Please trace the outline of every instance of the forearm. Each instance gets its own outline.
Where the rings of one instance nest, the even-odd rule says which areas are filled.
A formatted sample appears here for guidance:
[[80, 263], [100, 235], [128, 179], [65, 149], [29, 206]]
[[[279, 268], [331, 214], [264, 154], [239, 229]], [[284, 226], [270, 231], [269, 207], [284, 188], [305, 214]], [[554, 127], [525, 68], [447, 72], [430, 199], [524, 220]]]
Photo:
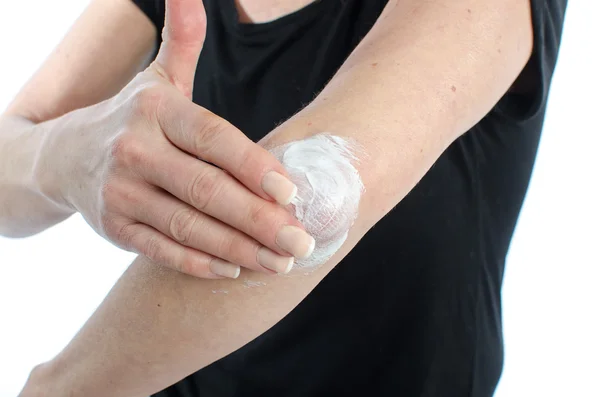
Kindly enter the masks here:
[[50, 123], [42, 123], [37, 125], [24, 118], [13, 116], [1, 116], [0, 121], [0, 235], [11, 237], [25, 237], [39, 232], [69, 217], [74, 212], [57, 200], [53, 187], [42, 180], [44, 172], [50, 166], [42, 156], [45, 143], [50, 132]]
[[[93, 316], [65, 350], [47, 366], [41, 384], [53, 391], [48, 396], [69, 392], [74, 396], [145, 397], [208, 365], [244, 345], [274, 325], [298, 304], [332, 266], [325, 267], [309, 276], [269, 276], [243, 270], [240, 278], [231, 282], [198, 279], [155, 265], [140, 257], [128, 269]], [[295, 281], [302, 277], [302, 287]]]

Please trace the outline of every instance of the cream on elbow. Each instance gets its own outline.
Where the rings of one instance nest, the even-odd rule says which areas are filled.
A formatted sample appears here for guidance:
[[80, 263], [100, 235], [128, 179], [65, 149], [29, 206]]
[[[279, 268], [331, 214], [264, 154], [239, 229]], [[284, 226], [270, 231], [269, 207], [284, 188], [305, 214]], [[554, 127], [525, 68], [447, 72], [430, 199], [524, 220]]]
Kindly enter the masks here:
[[298, 187], [298, 191], [290, 206], [298, 220], [303, 224], [306, 230], [315, 240], [315, 248], [311, 256], [305, 259], [297, 259], [294, 269], [312, 270], [325, 263], [343, 244], [347, 238], [349, 230], [357, 218], [360, 199], [365, 189], [358, 172], [353, 163], [359, 162], [356, 156], [357, 145], [347, 139], [325, 133], [276, 147], [271, 150], [286, 169], [292, 182]]

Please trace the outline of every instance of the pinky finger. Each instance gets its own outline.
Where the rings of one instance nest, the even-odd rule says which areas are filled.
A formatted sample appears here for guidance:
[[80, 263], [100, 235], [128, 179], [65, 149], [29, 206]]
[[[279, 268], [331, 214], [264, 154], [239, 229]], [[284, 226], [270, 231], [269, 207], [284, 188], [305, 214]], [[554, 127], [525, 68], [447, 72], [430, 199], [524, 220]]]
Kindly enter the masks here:
[[127, 226], [128, 241], [131, 249], [137, 253], [143, 255], [156, 264], [171, 268], [180, 272], [196, 277], [207, 279], [237, 278], [240, 273], [240, 266], [229, 263], [205, 253], [183, 246], [149, 226], [140, 223], [136, 223]]

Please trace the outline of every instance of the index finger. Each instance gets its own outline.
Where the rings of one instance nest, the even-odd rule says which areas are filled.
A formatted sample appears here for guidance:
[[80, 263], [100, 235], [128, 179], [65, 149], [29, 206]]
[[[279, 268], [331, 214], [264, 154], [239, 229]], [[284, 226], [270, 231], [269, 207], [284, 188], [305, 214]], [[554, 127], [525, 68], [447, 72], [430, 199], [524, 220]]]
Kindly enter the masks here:
[[197, 105], [180, 95], [173, 95], [160, 106], [158, 112], [158, 119], [163, 132], [172, 143], [181, 149], [228, 172], [250, 190], [264, 199], [273, 200], [282, 205], [288, 205], [296, 195], [297, 189], [296, 185], [288, 179], [286, 170], [276, 158], [265, 149], [248, 138], [238, 129], [229, 122], [209, 111]]

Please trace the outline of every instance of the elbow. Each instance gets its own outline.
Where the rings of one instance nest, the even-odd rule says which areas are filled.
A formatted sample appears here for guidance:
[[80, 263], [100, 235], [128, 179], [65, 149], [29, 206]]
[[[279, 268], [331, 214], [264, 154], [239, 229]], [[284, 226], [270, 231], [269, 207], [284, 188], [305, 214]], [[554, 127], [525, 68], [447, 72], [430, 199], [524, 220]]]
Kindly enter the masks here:
[[340, 137], [328, 134], [320, 134], [297, 141], [290, 142], [282, 146], [276, 147], [272, 151], [286, 169], [291, 179], [298, 187], [298, 191], [289, 208], [304, 226], [306, 230], [315, 240], [315, 246], [311, 257], [296, 261], [296, 268], [302, 268], [309, 271], [326, 263], [342, 246], [346, 240], [350, 230], [358, 216], [359, 205], [364, 188], [361, 178], [354, 164], [358, 160], [354, 153], [356, 148], [353, 143]]

